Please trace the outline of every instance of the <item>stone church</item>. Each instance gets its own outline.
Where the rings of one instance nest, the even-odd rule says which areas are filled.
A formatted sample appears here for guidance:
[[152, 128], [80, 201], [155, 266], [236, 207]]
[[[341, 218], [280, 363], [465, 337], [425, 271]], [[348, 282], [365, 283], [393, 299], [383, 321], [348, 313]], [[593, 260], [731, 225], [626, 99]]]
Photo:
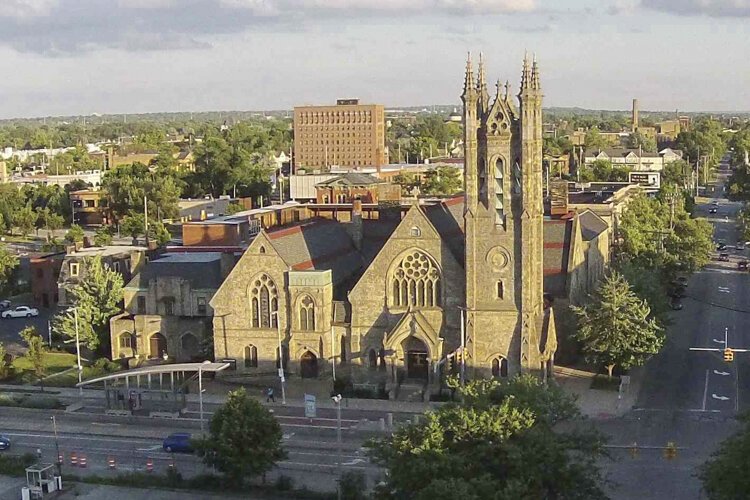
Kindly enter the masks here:
[[332, 363], [360, 373], [375, 372], [386, 374], [392, 384], [411, 379], [436, 382], [439, 373], [456, 368], [457, 354], [463, 353], [470, 376], [506, 376], [523, 371], [547, 375], [552, 365], [556, 339], [552, 310], [544, 301], [542, 154], [542, 96], [538, 63], [524, 59], [520, 91], [513, 97], [509, 84], [498, 84], [494, 97], [489, 96], [482, 58], [476, 76], [469, 57], [462, 96], [465, 131], [465, 194], [457, 197], [412, 206], [404, 215], [383, 209], [378, 218], [363, 218], [360, 201], [353, 202], [351, 222], [315, 220], [258, 234], [212, 299], [215, 358], [236, 358], [238, 370], [259, 373], [274, 373], [281, 360], [287, 373], [313, 378], [331, 370]]

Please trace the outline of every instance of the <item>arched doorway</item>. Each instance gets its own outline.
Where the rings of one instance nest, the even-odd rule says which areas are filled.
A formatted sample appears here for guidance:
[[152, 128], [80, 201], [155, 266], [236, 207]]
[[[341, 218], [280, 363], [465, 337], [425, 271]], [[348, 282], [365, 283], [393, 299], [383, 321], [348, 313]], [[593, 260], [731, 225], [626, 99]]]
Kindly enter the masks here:
[[302, 378], [316, 378], [318, 375], [318, 362], [317, 357], [313, 353], [309, 351], [305, 351], [305, 353], [301, 356], [300, 361], [300, 370]]
[[199, 342], [195, 335], [191, 333], [185, 333], [181, 339], [181, 355], [183, 359], [187, 360], [191, 360], [199, 355], [200, 349]]
[[408, 337], [403, 344], [405, 356], [407, 372], [407, 378], [425, 380], [428, 378], [429, 365], [428, 360], [428, 350], [426, 345], [420, 340], [414, 337]]
[[156, 333], [151, 336], [150, 341], [150, 358], [162, 358], [167, 352], [167, 345], [166, 338], [160, 333]]

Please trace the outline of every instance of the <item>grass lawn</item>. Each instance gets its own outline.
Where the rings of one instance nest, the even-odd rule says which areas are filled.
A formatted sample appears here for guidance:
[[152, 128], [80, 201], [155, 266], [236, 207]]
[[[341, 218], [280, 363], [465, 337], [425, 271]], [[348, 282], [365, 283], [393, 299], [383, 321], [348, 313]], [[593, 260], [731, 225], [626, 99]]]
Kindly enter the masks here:
[[[44, 356], [44, 364], [46, 368], [46, 376], [71, 368], [76, 365], [76, 356], [69, 353], [47, 352]], [[36, 377], [33, 372], [33, 366], [26, 357], [22, 356], [16, 358], [13, 362], [13, 367], [15, 371], [15, 379], [19, 382], [32, 383], [36, 382]]]

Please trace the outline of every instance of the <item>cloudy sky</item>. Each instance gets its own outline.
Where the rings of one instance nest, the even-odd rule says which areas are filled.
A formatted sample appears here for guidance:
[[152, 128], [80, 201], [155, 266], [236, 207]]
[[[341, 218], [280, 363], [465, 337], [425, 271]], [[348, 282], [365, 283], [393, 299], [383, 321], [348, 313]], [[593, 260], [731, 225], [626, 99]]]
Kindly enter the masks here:
[[458, 102], [467, 51], [484, 52], [490, 79], [507, 79], [517, 87], [524, 50], [538, 54], [547, 105], [626, 110], [633, 96], [639, 98], [645, 110], [750, 110], [750, 0], [0, 0], [0, 118], [99, 113], [283, 109], [299, 104], [324, 104], [346, 95], [391, 106]]

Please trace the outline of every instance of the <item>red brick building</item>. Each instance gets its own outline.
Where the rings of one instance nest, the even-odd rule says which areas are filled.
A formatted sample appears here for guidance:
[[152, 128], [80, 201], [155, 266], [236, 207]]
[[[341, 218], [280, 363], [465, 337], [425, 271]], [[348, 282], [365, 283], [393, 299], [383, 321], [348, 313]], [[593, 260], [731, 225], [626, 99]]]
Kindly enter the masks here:
[[59, 300], [58, 291], [58, 279], [65, 254], [65, 252], [51, 254], [30, 258], [31, 288], [33, 297], [36, 305], [47, 308], [57, 306]]
[[358, 199], [363, 203], [377, 203], [381, 201], [400, 201], [401, 195], [401, 189], [399, 185], [391, 184], [372, 175], [359, 173], [345, 173], [316, 184], [316, 203], [321, 204], [348, 204]]

